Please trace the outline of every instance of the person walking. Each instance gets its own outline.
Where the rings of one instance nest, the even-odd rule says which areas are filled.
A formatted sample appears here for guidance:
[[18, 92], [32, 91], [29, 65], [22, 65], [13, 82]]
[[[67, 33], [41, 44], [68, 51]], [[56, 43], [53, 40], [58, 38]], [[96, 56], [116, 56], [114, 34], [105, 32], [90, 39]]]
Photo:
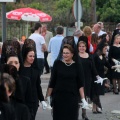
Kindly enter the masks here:
[[20, 75], [22, 75], [28, 77], [30, 79], [31, 85], [32, 97], [31, 99], [32, 103], [31, 103], [33, 111], [33, 116], [32, 120], [35, 120], [36, 114], [38, 109], [39, 103], [39, 99], [40, 101], [43, 109], [46, 109], [47, 105], [44, 100], [44, 97], [42, 92], [41, 83], [40, 74], [38, 69], [37, 69], [33, 66], [32, 65], [34, 62], [35, 56], [35, 52], [34, 50], [36, 49], [29, 47], [23, 47], [22, 52], [23, 50], [22, 54], [23, 53], [22, 55], [24, 64], [23, 65], [20, 70]]
[[56, 60], [54, 63], [51, 76], [51, 80], [49, 86], [47, 94], [47, 99], [49, 104], [50, 102], [50, 97], [53, 91], [52, 99], [53, 115], [53, 120], [78, 120], [78, 98], [80, 94], [81, 98], [81, 99], [83, 103], [83, 106], [81, 107], [85, 108], [88, 104], [85, 99], [84, 96], [84, 88], [83, 90], [84, 78], [82, 68], [78, 66], [80, 65], [75, 61], [73, 61], [74, 51], [74, 50], [71, 45], [67, 44], [66, 43], [63, 47], [62, 54], [63, 55], [61, 60]]
[[47, 49], [47, 51], [44, 52], [44, 61], [45, 73], [43, 74], [46, 74], [50, 72], [50, 70], [47, 59], [48, 55], [48, 46], [50, 40], [53, 36], [52, 32], [48, 31], [47, 28], [47, 24], [42, 24], [42, 30], [41, 34], [44, 38], [46, 43]]
[[57, 58], [59, 53], [63, 38], [64, 38], [63, 35], [63, 33], [64, 31], [62, 26], [58, 26], [56, 30], [56, 33], [57, 35], [51, 38], [48, 46], [48, 52], [52, 54], [51, 55], [50, 63], [51, 61], [50, 66], [52, 69], [54, 62]]
[[[120, 35], [119, 34], [115, 36], [114, 39], [114, 40], [111, 44], [108, 55], [109, 62], [111, 65], [112, 66], [119, 65], [120, 55]], [[111, 68], [111, 76], [113, 84], [113, 93], [115, 94], [119, 94], [120, 86], [120, 72], [118, 71], [114, 71], [116, 70], [114, 69], [118, 67], [114, 67], [112, 70]], [[118, 62], [116, 65], [113, 59], [117, 60]], [[116, 85], [118, 82], [118, 86], [119, 90], [117, 89], [117, 85]]]
[[[86, 36], [81, 36], [78, 41], [77, 48], [78, 48], [79, 62], [83, 65], [81, 66], [85, 66], [83, 68], [83, 72], [85, 77], [84, 86], [84, 91], [86, 100], [91, 98], [92, 82], [93, 84], [94, 80], [93, 78], [96, 77], [97, 80], [97, 76], [99, 76], [97, 73], [94, 62], [92, 55], [91, 55], [86, 52], [87, 48], [87, 43], [88, 45], [87, 41], [84, 41], [84, 38], [86, 38]], [[86, 114], [86, 109], [82, 108], [82, 116], [84, 120], [89, 120], [89, 119]]]
[[44, 66], [44, 52], [48, 50], [47, 49], [44, 37], [41, 35], [41, 27], [42, 27], [40, 23], [38, 23], [40, 22], [36, 23], [33, 29], [34, 34], [33, 32], [29, 37], [29, 39], [31, 39], [35, 41], [36, 45], [37, 57], [38, 67], [40, 74], [40, 76], [43, 72]]
[[[96, 69], [98, 73], [101, 78], [105, 78], [104, 69], [104, 67], [107, 67], [109, 70], [111, 67], [108, 61], [107, 62], [105, 55], [106, 57], [107, 48], [108, 44], [104, 42], [100, 43], [102, 44], [98, 44], [97, 50], [95, 52], [93, 56], [95, 64]], [[106, 80], [105, 81], [101, 80], [99, 81], [101, 82], [97, 81], [99, 82], [94, 82], [93, 90], [92, 93], [93, 109], [93, 113], [102, 113], [102, 106], [100, 100], [100, 95], [104, 95], [105, 93], [105, 86], [108, 87], [109, 87]]]

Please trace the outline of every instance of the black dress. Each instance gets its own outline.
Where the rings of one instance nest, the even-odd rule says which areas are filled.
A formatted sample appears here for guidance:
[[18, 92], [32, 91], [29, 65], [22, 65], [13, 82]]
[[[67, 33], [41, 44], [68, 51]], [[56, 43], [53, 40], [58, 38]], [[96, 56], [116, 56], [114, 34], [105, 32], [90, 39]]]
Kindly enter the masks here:
[[[103, 57], [101, 60], [98, 54], [96, 52], [94, 55], [94, 60], [96, 68], [97, 71], [99, 76], [103, 78], [105, 78], [104, 70], [104, 66], [107, 66], [105, 67], [110, 68], [110, 65], [104, 56], [101, 57]], [[102, 86], [101, 83], [97, 84], [98, 83], [93, 83], [96, 85], [94, 87], [96, 88], [94, 90], [95, 94], [100, 95], [104, 95], [105, 91], [105, 82], [107, 81], [104, 81]], [[96, 78], [96, 80], [97, 80], [97, 79]]]
[[32, 99], [31, 85], [30, 79], [27, 77], [20, 75], [19, 77], [19, 81], [21, 81], [22, 92], [23, 96], [23, 104], [24, 102], [25, 106], [26, 104], [29, 109], [30, 114], [34, 114], [31, 112], [33, 112], [31, 102], [32, 104], [31, 97]]
[[83, 67], [84, 74], [85, 78], [84, 87], [85, 96], [90, 97], [91, 97], [91, 94], [92, 84], [94, 80], [94, 77], [98, 75], [95, 67], [94, 61], [91, 55], [90, 54], [88, 58], [83, 58], [79, 56], [79, 62], [81, 62]]
[[[112, 61], [112, 57], [113, 58], [117, 60], [120, 61], [120, 47], [112, 46], [111, 45], [108, 56], [110, 65], [113, 66], [116, 64]], [[119, 73], [113, 69], [111, 69], [111, 78], [114, 79], [120, 79], [120, 73]]]
[[20, 70], [20, 75], [25, 76], [29, 78], [31, 83], [29, 84], [31, 84], [31, 88], [30, 88], [32, 93], [31, 104], [33, 111], [33, 119], [31, 120], [34, 120], [36, 115], [37, 110], [39, 105], [39, 100], [42, 101], [44, 101], [44, 97], [42, 93], [42, 89], [40, 85], [41, 83], [39, 72], [39, 71], [35, 69], [32, 67], [22, 67]]
[[83, 87], [84, 74], [83, 73], [81, 66], [75, 63], [72, 64], [67, 66], [66, 64], [59, 60], [55, 61], [55, 62], [53, 66], [53, 70], [51, 75], [51, 79], [50, 83], [49, 88], [53, 88], [54, 93], [53, 95], [53, 99], [52, 103], [53, 107], [53, 120], [78, 120], [78, 98], [79, 88]]

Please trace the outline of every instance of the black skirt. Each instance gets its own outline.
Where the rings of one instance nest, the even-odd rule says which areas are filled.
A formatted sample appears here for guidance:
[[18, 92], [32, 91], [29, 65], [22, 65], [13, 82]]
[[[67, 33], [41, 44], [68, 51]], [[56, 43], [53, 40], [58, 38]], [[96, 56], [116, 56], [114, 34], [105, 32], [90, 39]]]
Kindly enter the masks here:
[[78, 120], [78, 96], [70, 92], [62, 92], [58, 91], [60, 92], [55, 93], [53, 99], [54, 97], [53, 102], [53, 120]]
[[114, 70], [111, 70], [111, 73], [112, 79], [120, 79], [120, 73]]

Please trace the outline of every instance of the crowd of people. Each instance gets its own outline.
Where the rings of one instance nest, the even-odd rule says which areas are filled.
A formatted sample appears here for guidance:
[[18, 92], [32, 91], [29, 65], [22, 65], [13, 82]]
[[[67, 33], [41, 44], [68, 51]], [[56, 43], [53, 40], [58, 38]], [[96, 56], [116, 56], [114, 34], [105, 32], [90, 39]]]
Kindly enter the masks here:
[[[19, 42], [17, 38], [14, 37], [13, 39], [4, 41], [2, 47], [1, 51], [0, 84], [0, 120], [35, 120], [36, 115], [39, 105], [40, 100], [43, 110], [51, 106], [52, 110], [52, 114], [53, 120], [78, 120], [79, 114], [79, 109], [82, 108], [82, 118], [85, 120], [89, 120], [86, 113], [86, 110], [89, 106], [89, 101], [93, 102], [92, 106], [92, 110], [93, 114], [102, 113], [102, 107], [100, 99], [100, 95], [104, 95], [106, 92], [111, 91], [118, 96], [120, 89], [120, 24], [117, 25], [115, 31], [111, 32], [104, 31], [104, 26], [102, 22], [98, 22], [91, 28], [90, 26], [86, 26], [81, 30], [76, 30], [72, 36], [63, 36], [64, 29], [61, 25], [56, 28], [56, 34], [53, 38], [52, 32], [48, 31], [46, 24], [36, 23], [34, 27], [31, 30], [31, 34], [23, 43]], [[51, 73], [51, 74], [46, 94], [46, 96], [43, 95], [41, 84], [41, 75]], [[47, 58], [49, 53], [51, 53], [50, 64], [48, 64]]]

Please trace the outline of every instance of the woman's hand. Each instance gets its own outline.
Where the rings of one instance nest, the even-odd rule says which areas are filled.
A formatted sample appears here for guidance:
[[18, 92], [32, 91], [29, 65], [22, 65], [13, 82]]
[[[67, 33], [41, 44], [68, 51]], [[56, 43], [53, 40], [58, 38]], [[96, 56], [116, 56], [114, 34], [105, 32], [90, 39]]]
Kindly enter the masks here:
[[44, 110], [47, 108], [47, 103], [45, 101], [41, 101], [43, 111]]
[[82, 104], [82, 108], [86, 109], [87, 107], [88, 109], [88, 104], [86, 100], [85, 99], [84, 97], [82, 100], [81, 98]]

